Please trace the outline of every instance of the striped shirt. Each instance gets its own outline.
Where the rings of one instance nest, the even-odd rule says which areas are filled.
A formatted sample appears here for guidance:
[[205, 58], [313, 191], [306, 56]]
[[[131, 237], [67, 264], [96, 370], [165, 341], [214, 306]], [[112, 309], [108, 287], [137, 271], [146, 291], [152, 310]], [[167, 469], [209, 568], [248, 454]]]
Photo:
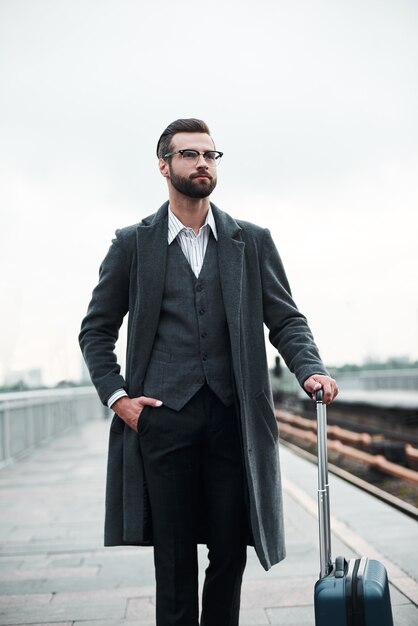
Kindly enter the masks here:
[[177, 238], [181, 248], [194, 274], [198, 278], [202, 267], [209, 239], [210, 229], [217, 240], [217, 232], [216, 225], [211, 208], [210, 206], [208, 212], [205, 222], [199, 230], [197, 235], [191, 227], [187, 227], [174, 215], [169, 206], [168, 213], [168, 244], [170, 245]]
[[[217, 228], [210, 205], [205, 222], [199, 230], [197, 235], [193, 229], [184, 225], [174, 214], [169, 207], [168, 212], [168, 245], [170, 245], [177, 239], [184, 254], [197, 279], [202, 268], [211, 230], [217, 241]], [[122, 397], [127, 395], [126, 391], [122, 388], [115, 391], [110, 397], [107, 402], [108, 407], [111, 408], [112, 404]]]

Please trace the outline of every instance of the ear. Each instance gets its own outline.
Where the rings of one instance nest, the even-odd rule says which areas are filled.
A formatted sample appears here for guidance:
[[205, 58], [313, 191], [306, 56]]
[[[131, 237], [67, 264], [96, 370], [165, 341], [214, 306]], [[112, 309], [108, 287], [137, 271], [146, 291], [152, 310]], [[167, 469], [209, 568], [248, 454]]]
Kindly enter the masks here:
[[160, 172], [164, 177], [169, 178], [169, 169], [168, 162], [161, 158], [159, 160], [159, 168]]

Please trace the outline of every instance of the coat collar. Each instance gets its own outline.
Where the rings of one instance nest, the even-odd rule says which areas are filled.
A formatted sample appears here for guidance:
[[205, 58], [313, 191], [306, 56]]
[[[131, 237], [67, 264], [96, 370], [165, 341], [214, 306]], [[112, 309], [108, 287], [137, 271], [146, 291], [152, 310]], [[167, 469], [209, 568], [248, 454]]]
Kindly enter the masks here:
[[158, 225], [162, 221], [168, 218], [167, 217], [169, 202], [165, 201], [158, 210], [158, 211], [147, 217], [143, 218], [142, 222], [138, 223], [138, 228], [142, 228], [144, 226], [154, 226]]
[[[234, 238], [240, 233], [241, 228], [237, 222], [233, 218], [223, 211], [218, 208], [215, 204], [211, 203], [211, 207], [217, 228], [223, 236]], [[137, 226], [140, 228], [143, 226], [159, 226], [163, 222], [168, 219], [168, 211], [169, 203], [167, 200], [158, 210], [157, 212], [143, 219], [141, 223]]]
[[230, 238], [239, 238], [240, 234], [241, 228], [237, 222], [229, 215], [220, 209], [212, 203], [211, 204], [212, 211], [214, 216], [218, 231], [223, 237]]

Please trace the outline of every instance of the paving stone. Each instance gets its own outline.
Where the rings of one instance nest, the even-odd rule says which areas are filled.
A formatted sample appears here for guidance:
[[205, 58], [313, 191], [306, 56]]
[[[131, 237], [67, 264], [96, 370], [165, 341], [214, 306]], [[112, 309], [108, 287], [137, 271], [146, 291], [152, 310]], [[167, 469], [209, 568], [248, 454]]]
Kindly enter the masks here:
[[[44, 554], [37, 554], [31, 555], [27, 554], [23, 556], [23, 561], [22, 559], [20, 569], [34, 569], [38, 568], [41, 569], [49, 566], [49, 558], [50, 558], [48, 554], [42, 553]], [[22, 557], [13, 557], [1, 556], [0, 561], [1, 563], [5, 559], [9, 558], [17, 560], [18, 559], [20, 560]]]
[[[16, 624], [20, 624], [20, 626], [72, 626], [74, 622], [70, 621], [64, 621], [66, 622], [59, 621], [61, 622], [40, 622], [36, 623], [30, 622], [25, 622], [27, 623], [23, 624], [20, 622], [14, 622], [6, 625], [9, 626], [13, 626]], [[2, 623], [0, 620], [0, 624]], [[96, 624], [97, 626], [97, 621]]]
[[270, 624], [269, 620], [264, 609], [243, 609], [240, 611], [239, 622], [240, 626], [259, 626], [266, 625]]
[[25, 559], [28, 556], [41, 556], [47, 554], [78, 553], [92, 548], [92, 545], [77, 543], [63, 543], [57, 542], [56, 544], [40, 542], [32, 543], [11, 545], [0, 546], [0, 559], [4, 556], [20, 556], [25, 555]]
[[[72, 626], [74, 622], [70, 621], [72, 622], [38, 622], [36, 623], [32, 622], [28, 622], [25, 624], [20, 624], [20, 622], [19, 621], [20, 626]], [[9, 624], [6, 626], [14, 626], [14, 624]], [[96, 621], [96, 626], [98, 626], [97, 622]]]
[[98, 602], [88, 599], [81, 601], [75, 599], [70, 603], [60, 601], [57, 593], [57, 599], [48, 607], [48, 611], [44, 618], [57, 621], [60, 619], [81, 620], [110, 619], [114, 621], [124, 618], [126, 611], [126, 599], [114, 599], [110, 593], [108, 599]]
[[34, 530], [32, 526], [26, 529], [21, 527], [20, 528], [15, 525], [2, 525], [1, 532], [2, 543], [21, 541], [30, 541], [33, 535]]
[[393, 606], [393, 613], [394, 623], [398, 626], [416, 626], [418, 623], [418, 607], [415, 605], [409, 604], [407, 605]]
[[135, 619], [141, 624], [147, 621], [151, 622], [154, 620], [155, 622], [155, 599], [152, 595], [152, 597], [132, 598], [128, 600], [126, 616], [129, 619]]
[[314, 611], [313, 606], [294, 606], [292, 607], [266, 609], [266, 611], [270, 624], [274, 625], [289, 626], [314, 626]]
[[68, 530], [64, 528], [54, 528], [50, 527], [42, 529], [36, 529], [34, 533], [32, 528], [32, 535], [29, 541], [36, 542], [42, 542], [46, 540], [54, 542], [68, 540]]
[[67, 568], [72, 567], [77, 568], [84, 564], [84, 558], [76, 557], [71, 557], [67, 558], [66, 557], [62, 558], [54, 558], [50, 560], [49, 566], [58, 568], [65, 567]]
[[98, 604], [102, 602], [123, 600], [126, 601], [131, 598], [148, 597], [152, 597], [155, 593], [155, 587], [139, 587], [132, 585], [121, 588], [107, 589], [102, 589], [93, 591], [73, 592], [63, 592], [53, 596], [53, 602], [67, 603], [82, 602], [90, 601]]
[[0, 560], [0, 572], [6, 571], [10, 571], [14, 569], [17, 569], [23, 566], [24, 562], [23, 557], [17, 557], [9, 556], [11, 557], [3, 556]]
[[98, 577], [99, 581], [103, 586], [107, 584], [119, 587], [131, 585], [133, 580], [137, 586], [155, 586], [155, 578], [153, 560], [152, 554], [150, 554], [147, 559], [138, 560], [134, 558], [124, 559], [114, 559], [102, 563]]
[[125, 548], [104, 548], [86, 553], [81, 553], [80, 555], [86, 565], [103, 565], [107, 562], [110, 563], [123, 561], [127, 562], [131, 561], [139, 564], [146, 560], [153, 559], [153, 549], [150, 547], [140, 547], [133, 546]]
[[5, 606], [0, 606], [0, 624], [7, 624], [44, 623], [64, 621], [105, 619], [116, 621], [125, 617], [127, 601], [126, 591], [116, 590], [112, 591], [104, 591], [93, 593], [63, 593], [50, 596], [41, 603], [42, 596], [13, 596], [11, 601]]
[[72, 622], [73, 626], [155, 626], [155, 619], [152, 619], [152, 621], [144, 621], [138, 622], [138, 619], [132, 620], [125, 619], [116, 621], [112, 620], [101, 620], [87, 621], [81, 621], [77, 620]]
[[113, 621], [122, 619], [126, 610], [126, 603], [121, 600], [117, 602], [108, 602], [97, 605], [87, 602], [84, 604], [74, 603], [70, 605], [51, 605], [43, 609], [17, 606], [0, 613], [0, 624], [8, 626], [21, 624], [44, 623], [67, 621], [71, 623], [76, 620], [93, 620], [103, 618], [109, 618]]
[[107, 578], [97, 575], [86, 577], [74, 575], [63, 578], [58, 578], [53, 575], [47, 577], [10, 581], [2, 581], [1, 588], [3, 594], [25, 594], [48, 593], [58, 594], [71, 593], [76, 593], [80, 594], [98, 592], [108, 589], [125, 589], [130, 587], [134, 580], [136, 585], [135, 590], [131, 595], [144, 596], [142, 589], [151, 589], [154, 593], [154, 586], [152, 578], [149, 573], [143, 578], [139, 575], [135, 576], [129, 575], [122, 577], [113, 577], [110, 572]]
[[[99, 566], [91, 567], [51, 568], [53, 567], [45, 568], [17, 569], [12, 571], [0, 572], [0, 581], [27, 581], [35, 579], [50, 580], [54, 580], [58, 578], [67, 578], [76, 577], [82, 579], [96, 577], [99, 572]], [[2, 590], [4, 594], [4, 589], [2, 586]]]
[[49, 604], [51, 602], [53, 595], [51, 594], [24, 594], [26, 595], [18, 594], [9, 594], [5, 595], [0, 595], [0, 611], [8, 607], [20, 605], [25, 606], [31, 606], [35, 607], [37, 606]]
[[392, 606], [397, 605], [411, 604], [410, 603], [410, 599], [400, 592], [397, 588], [390, 584], [389, 587]]
[[245, 609], [249, 608], [290, 606], [295, 605], [299, 606], [312, 604], [313, 598], [313, 589], [316, 578], [309, 577], [299, 578], [284, 579], [268, 581], [264, 580], [250, 581], [244, 581], [242, 589], [242, 596], [241, 607]]

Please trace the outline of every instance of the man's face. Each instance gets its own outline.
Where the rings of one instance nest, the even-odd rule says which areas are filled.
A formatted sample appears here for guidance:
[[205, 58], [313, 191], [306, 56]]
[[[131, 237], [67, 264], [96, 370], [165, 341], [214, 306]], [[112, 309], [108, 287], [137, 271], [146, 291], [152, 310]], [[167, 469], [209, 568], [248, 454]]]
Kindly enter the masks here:
[[[179, 154], [175, 154], [168, 160], [165, 175], [169, 178], [172, 185], [179, 193], [192, 198], [205, 198], [209, 196], [215, 188], [217, 183], [217, 179], [216, 166], [208, 164], [201, 154], [195, 163], [189, 163]], [[176, 133], [172, 139], [170, 152], [185, 149], [192, 149], [201, 153], [215, 148], [210, 136], [204, 133]]]

